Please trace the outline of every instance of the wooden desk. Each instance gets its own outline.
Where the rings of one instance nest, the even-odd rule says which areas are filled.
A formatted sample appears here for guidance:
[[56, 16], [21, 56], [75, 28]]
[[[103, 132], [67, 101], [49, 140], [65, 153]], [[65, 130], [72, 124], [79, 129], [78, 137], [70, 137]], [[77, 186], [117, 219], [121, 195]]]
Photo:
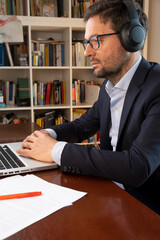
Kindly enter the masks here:
[[[45, 171], [34, 173], [38, 176], [47, 181], [63, 186], [86, 192], [88, 193], [85, 197], [77, 201], [71, 206], [64, 208], [37, 222], [17, 233], [6, 239], [9, 240], [55, 240], [130, 240], [160, 240], [160, 217], [140, 202], [111, 182], [111, 181], [101, 178], [80, 176], [63, 174], [58, 170], [53, 170]], [[10, 129], [10, 134], [12, 135], [14, 131]], [[2, 128], [0, 127], [0, 133]], [[25, 129], [23, 125], [23, 130]]]
[[0, 143], [15, 142], [15, 141], [19, 142], [21, 141], [35, 130], [39, 130], [40, 128], [39, 126], [34, 123], [26, 122], [28, 123], [22, 124], [14, 124], [4, 125], [0, 125]]

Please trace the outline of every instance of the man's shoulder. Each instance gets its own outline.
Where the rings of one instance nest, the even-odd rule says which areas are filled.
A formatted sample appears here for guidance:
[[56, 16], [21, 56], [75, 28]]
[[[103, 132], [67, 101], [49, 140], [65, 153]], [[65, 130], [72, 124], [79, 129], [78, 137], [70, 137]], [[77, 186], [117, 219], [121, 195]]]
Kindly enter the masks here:
[[160, 71], [160, 64], [158, 62], [150, 61], [150, 62], [143, 58], [142, 57], [141, 65], [143, 66], [144, 65], [150, 69], [150, 70], [155, 71]]

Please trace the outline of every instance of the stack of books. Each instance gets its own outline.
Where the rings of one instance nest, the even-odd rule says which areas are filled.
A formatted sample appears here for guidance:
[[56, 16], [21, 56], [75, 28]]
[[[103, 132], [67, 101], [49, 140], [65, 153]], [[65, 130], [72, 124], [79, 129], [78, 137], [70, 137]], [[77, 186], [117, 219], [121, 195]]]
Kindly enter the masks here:
[[50, 38], [45, 40], [41, 39], [36, 40], [32, 40], [32, 65], [35, 66], [64, 66], [64, 42], [60, 41], [53, 41], [55, 40]]
[[68, 120], [65, 115], [61, 112], [53, 110], [54, 111], [45, 112], [40, 114], [36, 116], [36, 124], [40, 126], [42, 128], [49, 128], [54, 125], [59, 125], [63, 123], [68, 122]]
[[18, 106], [28, 106], [30, 105], [30, 101], [29, 86], [29, 82], [28, 78], [17, 78], [17, 93], [16, 102]]
[[33, 85], [33, 101], [34, 105], [39, 105], [56, 104], [65, 104], [66, 102], [66, 92], [65, 81], [55, 80], [53, 82], [49, 82], [45, 83], [40, 81], [35, 81]]
[[[0, 15], [21, 15], [26, 16], [27, 14], [27, 0], [1, 0], [0, 3]], [[35, 0], [31, 0], [32, 3]]]

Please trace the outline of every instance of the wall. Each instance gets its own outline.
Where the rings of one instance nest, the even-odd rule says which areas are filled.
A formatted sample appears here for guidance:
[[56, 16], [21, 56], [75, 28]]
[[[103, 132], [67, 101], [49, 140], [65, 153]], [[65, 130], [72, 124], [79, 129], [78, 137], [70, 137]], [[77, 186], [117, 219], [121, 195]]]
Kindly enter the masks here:
[[[149, 20], [149, 24], [148, 41], [147, 48], [148, 51], [147, 56], [147, 60], [152, 61], [154, 61], [160, 63], [160, 0], [149, 0], [149, 14], [148, 16]], [[143, 0], [145, 1], [147, 0]]]

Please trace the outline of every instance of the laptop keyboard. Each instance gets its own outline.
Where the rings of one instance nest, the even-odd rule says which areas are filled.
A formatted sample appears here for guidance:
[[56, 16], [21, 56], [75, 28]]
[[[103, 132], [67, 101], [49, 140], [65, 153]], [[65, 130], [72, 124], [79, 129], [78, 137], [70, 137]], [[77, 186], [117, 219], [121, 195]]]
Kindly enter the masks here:
[[0, 146], [0, 170], [9, 169], [20, 167], [25, 167], [24, 163], [19, 159], [7, 145], [2, 146], [4, 147]]

